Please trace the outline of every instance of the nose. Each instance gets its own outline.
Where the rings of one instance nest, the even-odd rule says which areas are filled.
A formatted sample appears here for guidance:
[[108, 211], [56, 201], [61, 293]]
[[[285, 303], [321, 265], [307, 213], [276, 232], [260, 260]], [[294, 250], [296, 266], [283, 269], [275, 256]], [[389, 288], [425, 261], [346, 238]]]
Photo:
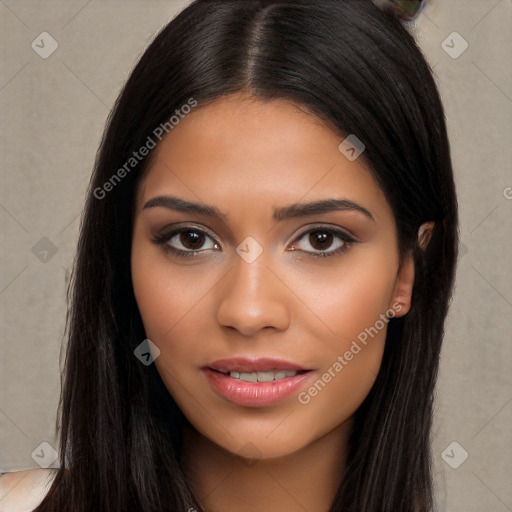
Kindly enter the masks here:
[[221, 326], [235, 329], [244, 336], [251, 336], [257, 334], [261, 329], [271, 328], [277, 331], [284, 331], [288, 329], [290, 324], [290, 311], [287, 303], [289, 291], [285, 285], [269, 267], [267, 261], [262, 255], [254, 262], [248, 263], [241, 258], [236, 258], [234, 266], [223, 280], [223, 284], [219, 291], [219, 305], [217, 311], [217, 320]]

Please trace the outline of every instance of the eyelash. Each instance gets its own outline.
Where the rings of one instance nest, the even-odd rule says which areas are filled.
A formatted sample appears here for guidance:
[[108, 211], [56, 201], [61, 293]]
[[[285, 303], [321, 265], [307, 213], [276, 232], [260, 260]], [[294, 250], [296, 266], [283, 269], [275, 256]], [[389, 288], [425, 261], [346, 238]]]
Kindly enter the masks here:
[[[170, 253], [178, 257], [195, 257], [205, 250], [190, 250], [186, 251], [172, 247], [168, 243], [173, 237], [182, 233], [191, 231], [211, 238], [215, 244], [220, 245], [214, 238], [206, 232], [194, 226], [186, 226], [156, 235], [151, 240], [156, 244], [162, 247], [165, 252]], [[354, 243], [357, 243], [355, 239], [343, 231], [335, 228], [329, 228], [318, 226], [310, 229], [300, 234], [295, 240], [299, 241], [303, 239], [305, 235], [316, 232], [333, 235], [341, 239], [344, 243], [338, 248], [332, 251], [323, 251], [317, 252], [303, 251], [308, 255], [314, 257], [327, 257], [345, 253]]]

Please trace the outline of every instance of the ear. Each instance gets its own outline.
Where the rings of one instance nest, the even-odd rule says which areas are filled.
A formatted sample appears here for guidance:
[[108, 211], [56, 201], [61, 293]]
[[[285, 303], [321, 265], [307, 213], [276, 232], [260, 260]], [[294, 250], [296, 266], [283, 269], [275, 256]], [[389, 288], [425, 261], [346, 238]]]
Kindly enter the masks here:
[[433, 229], [435, 224], [432, 220], [427, 222], [423, 223], [420, 227], [418, 231], [418, 242], [422, 250], [425, 250], [429, 242], [432, 235]]
[[411, 301], [414, 282], [414, 261], [411, 253], [407, 253], [404, 257], [398, 272], [395, 284], [395, 287], [392, 299], [389, 308], [396, 312], [395, 317], [401, 317], [408, 313], [411, 307]]
[[[411, 305], [412, 292], [414, 283], [414, 261], [410, 252], [404, 258], [401, 265], [396, 279], [395, 288], [390, 306], [393, 310], [397, 312], [396, 317], [401, 317], [409, 312]], [[418, 243], [422, 250], [425, 250], [431, 238], [434, 225], [434, 221], [429, 221], [422, 224], [418, 230]]]

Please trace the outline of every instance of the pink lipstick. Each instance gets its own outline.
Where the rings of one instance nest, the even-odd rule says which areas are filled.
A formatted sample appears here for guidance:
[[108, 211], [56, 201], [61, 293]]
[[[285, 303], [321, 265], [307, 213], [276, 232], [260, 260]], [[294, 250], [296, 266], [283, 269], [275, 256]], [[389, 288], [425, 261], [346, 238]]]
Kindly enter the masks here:
[[239, 357], [215, 360], [203, 368], [207, 380], [216, 392], [234, 404], [251, 407], [260, 407], [274, 404], [282, 400], [301, 387], [305, 381], [311, 377], [312, 371], [294, 363], [272, 358], [260, 358], [254, 359]]

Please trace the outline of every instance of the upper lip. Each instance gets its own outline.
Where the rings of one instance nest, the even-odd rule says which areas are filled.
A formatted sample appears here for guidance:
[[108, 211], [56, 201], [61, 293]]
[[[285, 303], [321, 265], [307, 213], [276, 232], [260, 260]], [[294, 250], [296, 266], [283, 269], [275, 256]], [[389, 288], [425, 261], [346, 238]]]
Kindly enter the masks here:
[[232, 371], [247, 372], [270, 371], [278, 371], [282, 370], [295, 371], [307, 371], [309, 370], [295, 363], [279, 359], [266, 357], [261, 358], [233, 357], [231, 358], [220, 359], [206, 365], [206, 367], [223, 373], [228, 373]]

